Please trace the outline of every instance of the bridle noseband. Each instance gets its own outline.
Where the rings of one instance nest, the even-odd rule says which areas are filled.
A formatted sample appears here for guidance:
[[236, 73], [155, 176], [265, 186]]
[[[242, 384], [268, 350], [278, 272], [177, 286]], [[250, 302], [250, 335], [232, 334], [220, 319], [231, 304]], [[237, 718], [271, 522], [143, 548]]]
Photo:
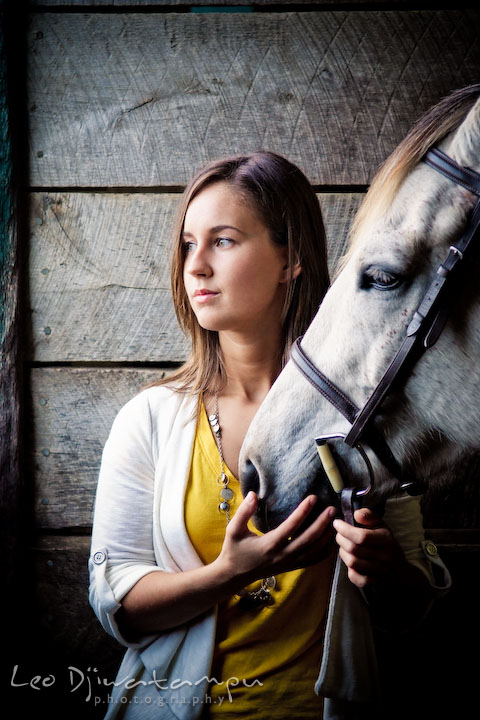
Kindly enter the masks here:
[[[434, 278], [408, 325], [405, 337], [398, 351], [380, 381], [363, 407], [359, 409], [350, 398], [318, 369], [302, 348], [300, 338], [292, 345], [291, 358], [295, 366], [313, 386], [320, 393], [347, 419], [351, 426], [347, 434], [341, 437], [348, 446], [364, 451], [359, 442], [366, 443], [399, 484], [399, 489], [412, 495], [423, 493], [424, 483], [408, 475], [399, 465], [383, 436], [373, 422], [378, 410], [400, 375], [410, 369], [425, 351], [435, 343], [442, 331], [449, 313], [447, 288], [452, 286], [453, 271], [461, 265], [480, 227], [480, 174], [468, 168], [463, 167], [437, 148], [433, 148], [421, 159], [433, 169], [476, 195], [478, 199], [474, 208], [469, 225], [457, 244], [451, 246], [444, 262], [438, 267]], [[366, 495], [373, 485], [373, 474], [370, 472], [370, 487], [359, 490], [348, 488], [342, 491], [342, 500], [348, 499], [351, 507], [356, 495]], [[335, 436], [323, 436], [316, 440], [317, 444], [323, 443]]]

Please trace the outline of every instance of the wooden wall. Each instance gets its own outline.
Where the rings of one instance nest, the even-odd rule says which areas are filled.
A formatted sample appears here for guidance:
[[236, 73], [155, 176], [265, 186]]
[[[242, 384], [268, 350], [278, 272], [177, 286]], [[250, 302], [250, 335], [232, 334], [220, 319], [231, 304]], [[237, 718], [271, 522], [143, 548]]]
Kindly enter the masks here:
[[[60, 716], [103, 717], [108, 691], [101, 678], [113, 680], [122, 650], [103, 633], [87, 602], [87, 562], [95, 487], [102, 448], [117, 410], [136, 392], [185, 357], [186, 344], [176, 326], [169, 294], [168, 263], [169, 229], [179, 194], [193, 171], [217, 155], [264, 148], [284, 154], [303, 169], [318, 191], [325, 216], [332, 269], [340, 254], [351, 219], [376, 169], [421, 113], [449, 91], [480, 80], [479, 10], [461, 9], [461, 2], [441, 11], [430, 3], [344, 3], [220, 2], [215, 9], [203, 0], [193, 9], [178, 2], [147, 0], [36, 0], [23, 20], [26, 66], [24, 108], [29, 127], [24, 200], [27, 212], [29, 260], [25, 272], [28, 303], [22, 334], [28, 396], [22, 407], [31, 431], [26, 436], [28, 482], [35, 527], [28, 546], [31, 603], [21, 642], [11, 654], [11, 668], [18, 662], [17, 685], [37, 675], [54, 677], [56, 681], [38, 691], [24, 684], [13, 688], [14, 702]], [[427, 502], [427, 520], [433, 537], [439, 540], [457, 578], [457, 590], [437, 608], [424, 629], [387, 655], [401, 677], [386, 673], [406, 705], [420, 689], [424, 704], [438, 717], [454, 698], [445, 680], [454, 676], [457, 689], [465, 680], [450, 656], [462, 650], [463, 611], [473, 606], [470, 561], [478, 556], [477, 514], [460, 490], [453, 488]], [[475, 498], [476, 466], [469, 468], [468, 498]], [[78, 676], [76, 668], [93, 682], [90, 699], [87, 680], [72, 692]], [[413, 647], [409, 673], [404, 671], [405, 653]], [[442, 687], [434, 692], [429, 685], [440, 680]]]

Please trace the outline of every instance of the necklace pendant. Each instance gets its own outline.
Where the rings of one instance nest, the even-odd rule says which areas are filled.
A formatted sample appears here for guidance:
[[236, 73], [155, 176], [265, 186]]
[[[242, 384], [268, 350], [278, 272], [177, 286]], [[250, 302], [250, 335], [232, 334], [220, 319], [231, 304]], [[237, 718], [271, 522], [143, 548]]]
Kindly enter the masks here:
[[212, 429], [214, 433], [218, 436], [221, 434], [219, 422], [218, 414], [214, 413], [209, 416], [209, 422]]
[[217, 478], [217, 484], [223, 487], [227, 487], [229, 480], [227, 476], [224, 472], [221, 472], [219, 476]]
[[[230, 521], [231, 502], [235, 497], [235, 493], [229, 486], [229, 478], [226, 473], [225, 469], [222, 446], [218, 406], [218, 392], [215, 392], [215, 412], [208, 416], [208, 420], [215, 437], [219, 455], [220, 463], [220, 472], [216, 479], [217, 485], [220, 486], [218, 510], [225, 514], [227, 525]], [[254, 591], [242, 590], [236, 594], [240, 597], [239, 602], [239, 606], [247, 610], [260, 609], [274, 603], [274, 599], [270, 591], [276, 587], [276, 580], [274, 576], [268, 576], [262, 580], [259, 589]]]
[[240, 597], [238, 605], [242, 610], [251, 610], [260, 609], [267, 606], [272, 605], [274, 601], [269, 591], [262, 589], [256, 592], [247, 592]]
[[259, 606], [262, 606], [270, 604], [272, 600], [272, 597], [269, 591], [270, 590], [263, 590], [263, 588], [256, 599]]
[[234, 493], [230, 488], [226, 487], [225, 487], [221, 490], [220, 495], [222, 499], [228, 501], [233, 499], [234, 497]]

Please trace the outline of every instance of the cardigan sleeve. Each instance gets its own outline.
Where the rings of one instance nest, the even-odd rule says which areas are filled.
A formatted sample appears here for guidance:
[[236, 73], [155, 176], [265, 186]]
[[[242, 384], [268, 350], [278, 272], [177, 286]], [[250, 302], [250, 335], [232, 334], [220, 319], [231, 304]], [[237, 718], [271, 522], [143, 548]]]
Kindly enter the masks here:
[[155, 636], [147, 636], [134, 643], [125, 639], [120, 632], [114, 615], [121, 606], [120, 602], [130, 589], [146, 574], [162, 570], [155, 559], [153, 544], [153, 506], [155, 467], [152, 446], [152, 423], [147, 393], [140, 393], [121, 409], [114, 422], [103, 452], [96, 494], [89, 568], [90, 580], [89, 601], [102, 626], [122, 644], [129, 647], [145, 647]]
[[451, 586], [451, 575], [438, 554], [437, 548], [433, 542], [425, 539], [420, 501], [420, 496], [403, 495], [387, 501], [384, 519], [403, 551], [408, 562], [418, 568], [426, 577], [433, 591], [434, 595], [438, 596], [449, 590]]

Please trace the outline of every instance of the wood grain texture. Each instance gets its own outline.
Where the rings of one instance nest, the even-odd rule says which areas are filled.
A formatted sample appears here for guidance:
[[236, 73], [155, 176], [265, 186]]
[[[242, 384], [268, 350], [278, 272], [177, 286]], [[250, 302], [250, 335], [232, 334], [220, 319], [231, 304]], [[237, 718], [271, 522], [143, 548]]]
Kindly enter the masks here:
[[34, 359], [43, 361], [102, 360], [117, 360], [170, 361], [184, 358], [186, 343], [177, 325], [171, 300], [168, 251], [170, 222], [176, 205], [177, 196], [56, 194], [41, 194], [33, 197], [30, 273]]
[[33, 13], [29, 30], [30, 184], [36, 187], [110, 187], [182, 185], [206, 161], [223, 154], [265, 148], [284, 154], [298, 164], [315, 184], [367, 184], [380, 163], [398, 143], [421, 112], [452, 90], [478, 80], [480, 66], [479, 11], [361, 11], [356, 12], [164, 14], [109, 14]]
[[[166, 194], [34, 193], [31, 204], [31, 242], [30, 275], [33, 348], [32, 359], [45, 362], [66, 361], [147, 361], [170, 362], [184, 359], [188, 345], [177, 324], [171, 300], [169, 270], [170, 230], [179, 196]], [[362, 196], [357, 194], [324, 194], [319, 197], [324, 214], [329, 244], [330, 265], [332, 270], [342, 251], [349, 228]]]
[[0, 354], [2, 362], [0, 366], [0, 476], [2, 484], [1, 503], [8, 502], [12, 491], [18, 483], [18, 462], [17, 449], [19, 409], [18, 404], [17, 354], [18, 350], [17, 334], [18, 326], [18, 283], [17, 240], [13, 216], [14, 208], [11, 185], [12, 171], [8, 108], [6, 97], [7, 89], [5, 79], [6, 64], [3, 49], [3, 18], [0, 14]]
[[35, 497], [34, 502], [36, 522], [39, 527], [54, 528], [82, 527], [91, 525], [96, 486], [102, 451], [115, 415], [122, 406], [146, 385], [162, 377], [166, 371], [158, 370], [67, 368], [36, 368], [31, 371], [31, 384], [34, 432], [31, 444], [32, 450], [32, 463], [35, 474]]
[[117, 643], [106, 636], [88, 602], [88, 560], [90, 549], [90, 537], [74, 536], [39, 536], [33, 548], [38, 576], [37, 601], [42, 628], [63, 641], [63, 652], [68, 653], [72, 661], [80, 652], [87, 654], [96, 654], [97, 660], [106, 660], [104, 653], [108, 649], [110, 658], [116, 661], [123, 649], [117, 647]]
[[[4, 7], [0, 11], [0, 545], [2, 549], [0, 561], [0, 572], [4, 586], [10, 590], [1, 594], [0, 613], [5, 617], [17, 618], [18, 598], [21, 594], [21, 574], [19, 567], [23, 557], [23, 539], [21, 531], [25, 528], [22, 515], [24, 496], [24, 479], [22, 475], [23, 444], [21, 414], [22, 389], [23, 385], [21, 357], [21, 318], [20, 314], [21, 274], [19, 227], [16, 216], [18, 176], [13, 166], [14, 151], [11, 118], [11, 62], [9, 53], [12, 49], [11, 38], [16, 38], [15, 25]], [[3, 641], [8, 645], [11, 639], [8, 627]]]

